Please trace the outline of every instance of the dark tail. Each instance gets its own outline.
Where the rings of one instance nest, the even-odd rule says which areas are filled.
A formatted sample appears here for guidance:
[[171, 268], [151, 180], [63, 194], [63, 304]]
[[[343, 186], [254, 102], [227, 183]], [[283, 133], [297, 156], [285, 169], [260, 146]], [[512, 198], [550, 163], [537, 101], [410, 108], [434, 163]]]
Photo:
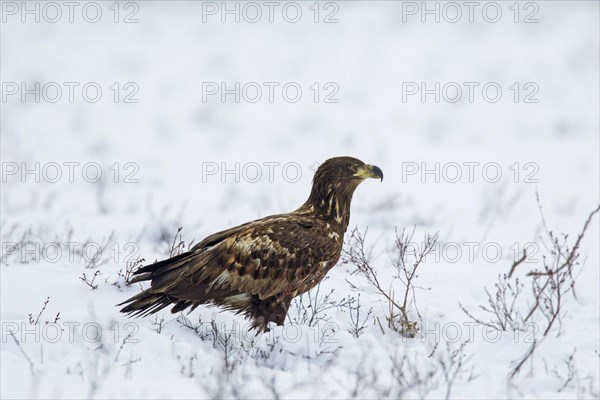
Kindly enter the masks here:
[[117, 305], [119, 306], [128, 304], [119, 311], [137, 317], [147, 316], [157, 312], [174, 303], [176, 303], [171, 311], [174, 313], [181, 311], [190, 306], [196, 308], [203, 301], [195, 301], [181, 300], [168, 294], [167, 287], [169, 283], [174, 281], [179, 273], [178, 269], [188, 264], [195, 255], [191, 252], [186, 252], [171, 258], [142, 267], [135, 271], [133, 279], [129, 283], [131, 284], [144, 281], [152, 281], [152, 287], [147, 289]]
[[151, 280], [156, 277], [157, 277], [184, 265], [191, 260], [194, 253], [190, 252], [185, 252], [178, 255], [159, 262], [142, 267], [136, 270], [133, 274], [133, 279], [129, 282], [132, 284], [137, 282]]
[[215, 274], [203, 275], [204, 269], [214, 261], [214, 255], [196, 251], [181, 254], [166, 260], [142, 267], [134, 272], [134, 276], [130, 283], [146, 281], [151, 281], [151, 287], [126, 300], [117, 306], [126, 305], [120, 311], [136, 317], [143, 317], [157, 312], [173, 304], [171, 312], [176, 313], [191, 307], [191, 311], [202, 304], [216, 305], [244, 315], [252, 321], [251, 328], [264, 332], [269, 330], [268, 326], [269, 322], [274, 322], [279, 325], [283, 325], [292, 297], [273, 296], [262, 300], [255, 294], [245, 293], [234, 290], [226, 286], [214, 286]]

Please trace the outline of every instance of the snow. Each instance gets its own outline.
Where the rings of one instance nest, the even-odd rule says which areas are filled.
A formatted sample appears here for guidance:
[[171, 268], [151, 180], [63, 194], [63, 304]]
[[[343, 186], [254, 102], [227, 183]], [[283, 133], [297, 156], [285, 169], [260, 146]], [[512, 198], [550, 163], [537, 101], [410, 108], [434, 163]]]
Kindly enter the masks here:
[[[3, 2], [1, 32], [1, 156], [2, 160], [0, 316], [2, 327], [0, 387], [2, 398], [315, 398], [441, 397], [466, 398], [598, 398], [600, 383], [600, 340], [599, 217], [595, 216], [579, 248], [583, 265], [576, 279], [576, 298], [568, 294], [559, 337], [554, 329], [515, 378], [509, 379], [510, 367], [528, 350], [531, 332], [488, 332], [480, 325], [472, 326], [458, 303], [477, 316], [498, 279], [527, 246], [538, 261], [525, 264], [517, 273], [522, 282], [545, 253], [542, 220], [536, 200], [537, 191], [550, 230], [567, 233], [571, 244], [600, 200], [599, 131], [599, 26], [597, 2], [535, 2], [537, 23], [514, 23], [512, 3], [501, 3], [502, 17], [498, 23], [485, 22], [479, 5], [470, 24], [462, 2], [463, 19], [455, 23], [402, 13], [419, 2], [319, 2], [319, 23], [313, 22], [313, 2], [299, 3], [303, 16], [298, 23], [287, 23], [277, 7], [272, 24], [262, 2], [263, 19], [255, 23], [205, 13], [217, 3], [147, 1], [120, 5], [119, 22], [115, 24], [112, 3], [99, 3], [103, 15], [98, 23], [85, 22], [79, 5], [70, 24], [66, 5], [56, 24], [27, 14], [21, 23], [21, 2]], [[416, 338], [406, 338], [386, 326], [387, 303], [352, 265], [339, 263], [322, 283], [318, 295], [340, 303], [360, 294], [361, 320], [372, 310], [360, 337], [352, 336], [349, 308], [329, 308], [313, 327], [300, 307], [292, 306], [285, 325], [255, 337], [242, 317], [202, 306], [185, 316], [161, 312], [155, 318], [128, 319], [114, 306], [138, 292], [140, 285], [127, 286], [119, 273], [139, 257], [149, 262], [166, 258], [178, 226], [187, 245], [210, 234], [253, 219], [296, 209], [307, 198], [315, 166], [332, 156], [350, 155], [382, 168], [385, 180], [363, 182], [354, 195], [350, 227], [368, 231], [366, 242], [381, 280], [403, 294], [401, 281], [393, 281], [394, 229], [415, 229], [415, 241], [439, 231], [438, 246], [419, 268], [415, 294], [421, 318], [411, 308], [411, 318], [421, 324]], [[238, 104], [231, 93], [222, 103], [219, 94], [202, 99], [205, 82], [227, 83], [226, 89], [256, 81], [264, 97], [251, 103], [255, 85]], [[456, 103], [406, 94], [407, 82], [430, 89], [450, 83], [448, 98], [459, 85], [464, 96]], [[456, 352], [465, 364], [450, 388], [440, 371], [440, 363]], [[21, 82], [29, 89], [55, 81], [63, 96], [52, 104], [56, 84], [37, 103], [31, 93], [21, 102]], [[406, 381], [416, 376], [427, 383], [401, 393], [394, 364], [403, 360]], [[290, 81], [303, 89], [297, 103], [285, 101], [280, 88]], [[91, 81], [103, 90], [97, 103], [86, 102], [80, 89]], [[485, 101], [481, 88], [491, 81], [503, 89], [499, 102]], [[89, 265], [89, 253], [96, 245], [105, 246], [100, 265]], [[89, 281], [98, 270], [94, 290], [79, 279], [84, 272]], [[573, 378], [564, 385], [570, 372], [565, 362], [573, 353]], [[29, 243], [14, 253], [9, 246], [23, 238]], [[337, 6], [337, 23], [321, 22]], [[72, 103], [65, 82], [77, 82]], [[269, 103], [267, 82], [279, 82]], [[520, 21], [533, 10], [520, 3]], [[466, 82], [477, 82], [471, 103]], [[518, 82], [520, 102], [514, 102], [513, 83]], [[337, 88], [335, 104], [322, 101]], [[134, 10], [138, 23], [122, 22]], [[535, 91], [536, 104], [521, 101]], [[319, 86], [319, 102], [314, 102], [314, 82]], [[122, 102], [133, 92], [137, 103]], [[8, 95], [14, 82], [20, 92]], [[211, 320], [222, 335], [215, 338]]]

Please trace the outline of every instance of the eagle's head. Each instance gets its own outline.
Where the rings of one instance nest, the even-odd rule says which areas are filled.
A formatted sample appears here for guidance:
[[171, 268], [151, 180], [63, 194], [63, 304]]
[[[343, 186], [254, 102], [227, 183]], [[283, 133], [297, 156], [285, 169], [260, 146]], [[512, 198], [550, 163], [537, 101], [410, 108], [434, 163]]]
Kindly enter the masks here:
[[321, 180], [339, 184], [341, 186], [345, 185], [356, 186], [361, 182], [368, 178], [373, 178], [383, 180], [383, 171], [378, 167], [373, 165], [369, 165], [355, 158], [346, 156], [344, 157], [337, 157], [326, 160], [317, 170], [314, 178], [314, 182]]
[[323, 216], [330, 218], [339, 222], [344, 225], [344, 230], [348, 223], [349, 217], [351, 199], [354, 192], [358, 185], [366, 179], [371, 178], [383, 180], [383, 171], [378, 167], [373, 165], [369, 165], [353, 157], [336, 157], [327, 160], [319, 166], [314, 176], [312, 189], [309, 198], [301, 209], [312, 210]]

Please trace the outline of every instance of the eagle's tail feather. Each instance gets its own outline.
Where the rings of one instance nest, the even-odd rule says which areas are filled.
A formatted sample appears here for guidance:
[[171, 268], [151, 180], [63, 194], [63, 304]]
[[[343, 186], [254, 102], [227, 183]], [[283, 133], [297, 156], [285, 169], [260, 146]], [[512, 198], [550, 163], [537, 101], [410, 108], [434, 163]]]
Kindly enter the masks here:
[[187, 308], [191, 306], [193, 307], [190, 311], [190, 312], [198, 305], [202, 303], [200, 302], [196, 302], [188, 300], [179, 300], [173, 307], [171, 310], [171, 313], [175, 313], [183, 311]]
[[[166, 293], [160, 291], [154, 286], [141, 292], [122, 302], [118, 306], [128, 304], [119, 311], [128, 314], [132, 316], [143, 317], [157, 312], [167, 307], [171, 304], [178, 301], [178, 299]], [[133, 279], [131, 279], [130, 284], [154, 279], [186, 264], [191, 258], [192, 252], [186, 252], [171, 258], [145, 266], [136, 270]], [[181, 301], [179, 301], [174, 308], [178, 306]]]
[[169, 295], [161, 293], [153, 293], [148, 290], [144, 290], [138, 294], [119, 304], [119, 305], [128, 304], [119, 311], [135, 316], [143, 317], [159, 311], [164, 308], [170, 305], [174, 299]]
[[150, 280], [158, 275], [161, 275], [184, 265], [188, 262], [194, 254], [191, 252], [185, 252], [168, 259], [147, 265], [134, 271], [134, 276], [129, 283], [131, 284], [143, 281]]

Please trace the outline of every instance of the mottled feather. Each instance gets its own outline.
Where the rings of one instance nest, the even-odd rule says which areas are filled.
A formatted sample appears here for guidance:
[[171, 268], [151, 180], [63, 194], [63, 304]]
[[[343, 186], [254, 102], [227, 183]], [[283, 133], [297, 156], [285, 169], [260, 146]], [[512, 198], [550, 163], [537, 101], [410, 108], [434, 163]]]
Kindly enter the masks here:
[[282, 325], [292, 299], [316, 286], [337, 262], [341, 252], [344, 234], [348, 225], [352, 195], [358, 184], [368, 177], [383, 178], [380, 168], [369, 166], [352, 157], [338, 157], [327, 161], [317, 170], [309, 199], [298, 209], [290, 213], [270, 216], [210, 235], [196, 245], [189, 251], [166, 260], [142, 267], [136, 271], [132, 282], [150, 281], [151, 287], [120, 304], [128, 304], [120, 311], [139, 316], [149, 315], [173, 304], [171, 312], [179, 312], [188, 308], [192, 310], [202, 304], [215, 305], [244, 314], [252, 320], [252, 327], [266, 332], [269, 321]]

